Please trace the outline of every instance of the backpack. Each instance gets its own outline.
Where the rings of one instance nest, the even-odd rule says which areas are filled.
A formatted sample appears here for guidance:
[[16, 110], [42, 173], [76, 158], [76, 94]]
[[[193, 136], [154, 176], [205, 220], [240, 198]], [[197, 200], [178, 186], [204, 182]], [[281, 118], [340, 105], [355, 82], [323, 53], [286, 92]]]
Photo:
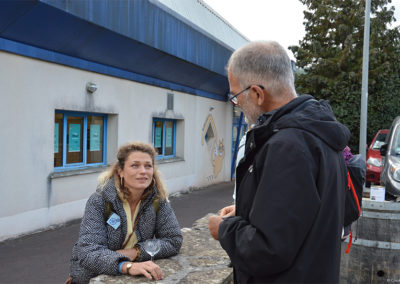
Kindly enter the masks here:
[[360, 154], [356, 154], [348, 161], [347, 168], [347, 175], [348, 183], [346, 191], [345, 200], [345, 205], [344, 220], [343, 224], [345, 229], [347, 228], [350, 230], [349, 239], [349, 244], [346, 250], [346, 253], [349, 253], [352, 241], [352, 235], [351, 224], [359, 218], [361, 214], [362, 201], [362, 197], [364, 185], [366, 178], [366, 164], [364, 160]]

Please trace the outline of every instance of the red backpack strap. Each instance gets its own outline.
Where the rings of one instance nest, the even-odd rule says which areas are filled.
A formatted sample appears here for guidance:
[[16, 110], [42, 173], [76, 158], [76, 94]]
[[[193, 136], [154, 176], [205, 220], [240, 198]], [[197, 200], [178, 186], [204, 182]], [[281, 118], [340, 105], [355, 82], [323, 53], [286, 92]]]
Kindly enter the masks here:
[[345, 253], [348, 254], [350, 250], [352, 243], [352, 229], [350, 229], [349, 239], [349, 243], [348, 245]]
[[349, 171], [347, 171], [348, 181], [348, 187], [350, 191], [351, 189], [354, 198], [356, 202], [359, 213], [359, 217], [361, 214], [361, 209], [359, 201], [353, 184], [350, 176]]

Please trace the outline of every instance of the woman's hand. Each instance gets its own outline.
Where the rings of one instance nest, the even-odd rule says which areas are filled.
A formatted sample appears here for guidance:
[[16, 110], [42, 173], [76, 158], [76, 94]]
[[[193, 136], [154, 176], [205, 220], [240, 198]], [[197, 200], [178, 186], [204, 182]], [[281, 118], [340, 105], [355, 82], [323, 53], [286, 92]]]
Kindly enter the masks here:
[[[143, 275], [147, 278], [149, 279], [160, 280], [164, 277], [160, 267], [158, 265], [151, 261], [147, 261], [145, 262], [133, 262], [131, 267], [129, 271], [129, 275]], [[124, 267], [122, 269], [124, 270], [127, 275], [127, 268], [126, 270], [127, 263], [123, 264]]]
[[221, 209], [220, 216], [223, 217], [235, 216], [236, 210], [235, 205], [232, 205], [225, 207]]
[[132, 261], [134, 261], [136, 258], [137, 254], [137, 250], [134, 248], [130, 249], [122, 249], [115, 251], [127, 257]]

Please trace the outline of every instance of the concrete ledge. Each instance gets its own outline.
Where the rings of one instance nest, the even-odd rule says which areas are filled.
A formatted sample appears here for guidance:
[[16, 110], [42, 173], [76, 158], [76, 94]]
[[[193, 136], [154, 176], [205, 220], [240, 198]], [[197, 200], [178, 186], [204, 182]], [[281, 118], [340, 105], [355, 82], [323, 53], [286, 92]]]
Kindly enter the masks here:
[[208, 214], [195, 222], [192, 228], [182, 228], [183, 238], [183, 243], [180, 253], [176, 256], [166, 259], [162, 259], [154, 261], [161, 267], [164, 274], [164, 279], [160, 281], [149, 280], [143, 276], [129, 276], [125, 275], [117, 276], [100, 275], [91, 279], [90, 284], [109, 284], [116, 283], [120, 284], [137, 283], [161, 283], [165, 284], [180, 283], [207, 283], [224, 284], [233, 283], [233, 275], [232, 268], [228, 267], [230, 261], [225, 251], [221, 248], [220, 244], [211, 237], [208, 230], [208, 217], [212, 214]]
[[90, 167], [86, 167], [75, 169], [63, 169], [58, 171], [52, 172], [49, 176], [50, 179], [60, 178], [65, 177], [79, 175], [97, 173], [105, 171], [105, 170], [111, 166], [112, 165], [100, 165], [98, 166]]

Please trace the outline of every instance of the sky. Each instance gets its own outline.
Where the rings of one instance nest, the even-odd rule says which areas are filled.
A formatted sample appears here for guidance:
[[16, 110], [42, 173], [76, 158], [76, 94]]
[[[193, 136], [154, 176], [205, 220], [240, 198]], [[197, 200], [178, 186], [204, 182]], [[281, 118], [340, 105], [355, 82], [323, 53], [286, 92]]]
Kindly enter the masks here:
[[[273, 40], [277, 41], [286, 48], [291, 45], [298, 45], [305, 34], [303, 23], [304, 19], [303, 14], [304, 7], [299, 0], [202, 0], [238, 30], [242, 34], [250, 40]], [[400, 0], [392, 0], [391, 5], [396, 7], [395, 16], [397, 20], [395, 26], [400, 25]]]

